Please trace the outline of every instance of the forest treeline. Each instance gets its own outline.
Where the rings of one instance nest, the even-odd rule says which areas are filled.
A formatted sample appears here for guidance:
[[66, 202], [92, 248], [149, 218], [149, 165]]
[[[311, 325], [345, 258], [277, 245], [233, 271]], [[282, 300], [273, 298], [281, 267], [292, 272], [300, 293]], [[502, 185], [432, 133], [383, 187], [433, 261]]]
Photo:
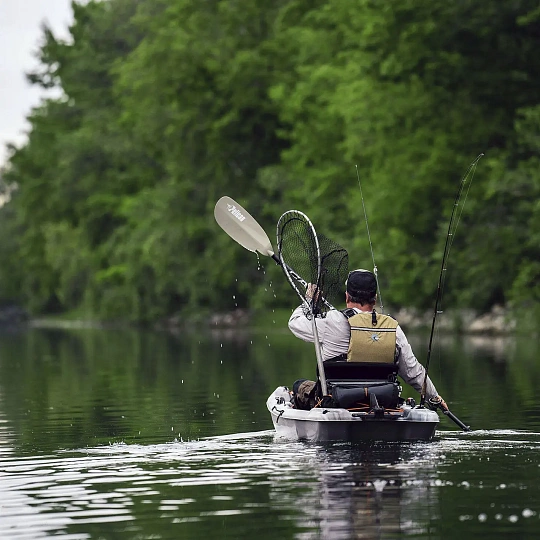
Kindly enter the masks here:
[[39, 50], [40, 68], [27, 76], [34, 85], [60, 91], [31, 112], [28, 142], [12, 150], [2, 173], [3, 189], [11, 191], [11, 200], [0, 210], [0, 299], [24, 306], [32, 313], [79, 312], [92, 317], [150, 322], [175, 315], [190, 316], [235, 308], [292, 306], [296, 302], [277, 266], [267, 259], [261, 272], [255, 256], [234, 243], [214, 222], [213, 207], [220, 196], [229, 194], [252, 213], [274, 241], [278, 216], [293, 207], [306, 213], [319, 231], [347, 248], [351, 268], [372, 266], [356, 169], [359, 174], [385, 303], [422, 307], [432, 306], [450, 213], [461, 176], [475, 156], [484, 151], [464, 206], [450, 256], [444, 303], [487, 311], [494, 303], [540, 311], [540, 10], [537, 1], [355, 0], [92, 0], [84, 4], [74, 3], [69, 39], [60, 40], [45, 25]]

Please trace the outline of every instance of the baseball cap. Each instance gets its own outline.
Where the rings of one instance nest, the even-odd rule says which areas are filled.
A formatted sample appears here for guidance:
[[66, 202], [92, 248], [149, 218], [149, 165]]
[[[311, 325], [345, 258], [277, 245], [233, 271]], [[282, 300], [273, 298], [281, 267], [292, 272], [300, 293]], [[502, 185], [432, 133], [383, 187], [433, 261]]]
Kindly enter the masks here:
[[349, 272], [346, 282], [346, 290], [350, 295], [355, 296], [362, 292], [376, 294], [377, 290], [377, 281], [375, 276], [371, 271], [363, 269], [357, 269]]

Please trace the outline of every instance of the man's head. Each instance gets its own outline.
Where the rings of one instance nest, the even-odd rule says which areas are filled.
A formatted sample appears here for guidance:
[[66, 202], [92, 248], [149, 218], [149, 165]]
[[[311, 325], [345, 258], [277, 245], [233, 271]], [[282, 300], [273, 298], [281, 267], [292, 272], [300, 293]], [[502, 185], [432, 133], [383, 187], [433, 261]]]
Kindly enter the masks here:
[[368, 304], [370, 305], [375, 304], [376, 300], [377, 286], [376, 276], [370, 271], [362, 269], [358, 269], [350, 272], [347, 279], [346, 283], [347, 301], [353, 303], [364, 305]]

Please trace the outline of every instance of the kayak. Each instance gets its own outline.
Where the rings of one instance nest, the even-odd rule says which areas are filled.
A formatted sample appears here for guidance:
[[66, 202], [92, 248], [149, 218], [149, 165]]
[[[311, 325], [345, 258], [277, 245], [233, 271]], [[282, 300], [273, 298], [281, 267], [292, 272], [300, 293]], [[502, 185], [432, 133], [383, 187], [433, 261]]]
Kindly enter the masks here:
[[277, 437], [295, 440], [304, 440], [314, 442], [331, 442], [336, 441], [347, 442], [384, 441], [429, 441], [433, 439], [439, 420], [437, 412], [426, 408], [404, 403], [397, 409], [385, 409], [381, 408], [361, 410], [352, 409], [316, 407], [309, 410], [301, 410], [294, 407], [289, 389], [281, 385], [267, 399], [267, 407], [271, 415]]
[[[303, 305], [309, 308], [317, 362], [317, 383], [320, 387], [320, 395], [330, 399], [310, 410], [295, 409], [288, 387], [279, 387], [269, 396], [267, 403], [277, 434], [290, 438], [314, 441], [401, 441], [432, 440], [439, 420], [438, 413], [423, 406], [426, 396], [422, 394], [420, 407], [409, 400], [403, 402], [399, 396], [401, 389], [397, 380], [397, 367], [394, 362], [380, 361], [345, 361], [341, 359], [324, 360], [315, 319], [333, 308], [330, 302], [348, 275], [348, 254], [341, 246], [324, 237], [322, 248], [312, 223], [304, 213], [294, 210], [285, 212], [278, 221], [278, 256], [265, 231], [245, 209], [230, 197], [224, 196], [219, 199], [214, 209], [215, 220], [227, 234], [247, 250], [272, 258], [283, 270], [292, 287], [300, 297]], [[471, 165], [462, 179], [452, 214], [445, 246], [431, 331], [423, 387], [426, 382], [436, 317], [439, 312], [441, 282], [448, 252], [455, 209], [460, 199], [465, 181], [474, 169], [482, 153]], [[440, 396], [434, 396], [428, 400], [431, 408], [440, 410], [464, 431], [471, 429], [452, 413]], [[286, 261], [297, 263], [308, 273], [302, 278]], [[308, 297], [309, 283], [316, 284], [316, 294]], [[295, 246], [299, 237], [304, 247], [299, 253]], [[288, 247], [284, 256], [284, 238], [296, 239], [285, 242]], [[378, 336], [370, 335], [373, 341], [379, 341]]]

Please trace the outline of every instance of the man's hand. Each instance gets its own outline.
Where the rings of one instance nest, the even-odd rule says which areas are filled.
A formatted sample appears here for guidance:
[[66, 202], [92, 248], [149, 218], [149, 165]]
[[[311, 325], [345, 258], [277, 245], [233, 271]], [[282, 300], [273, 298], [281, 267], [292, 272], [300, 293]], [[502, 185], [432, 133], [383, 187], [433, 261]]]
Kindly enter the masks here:
[[435, 410], [438, 408], [440, 408], [444, 410], [448, 410], [448, 407], [446, 403], [443, 398], [439, 395], [435, 396], [437, 397], [433, 397], [428, 400], [428, 403], [431, 409]]
[[317, 294], [317, 286], [314, 284], [309, 283], [307, 286], [306, 291], [306, 298], [311, 299]]

